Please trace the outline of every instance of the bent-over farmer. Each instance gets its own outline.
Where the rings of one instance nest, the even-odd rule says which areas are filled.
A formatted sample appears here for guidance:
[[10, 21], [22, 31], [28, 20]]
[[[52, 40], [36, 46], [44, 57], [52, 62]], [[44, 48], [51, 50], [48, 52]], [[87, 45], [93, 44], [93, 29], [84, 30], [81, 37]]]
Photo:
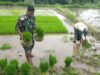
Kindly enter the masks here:
[[74, 43], [73, 52], [73, 56], [77, 58], [78, 56], [79, 58], [78, 54], [79, 56], [79, 51], [82, 46], [83, 42], [87, 39], [86, 38], [88, 32], [88, 28], [85, 24], [81, 22], [77, 22], [74, 26]]

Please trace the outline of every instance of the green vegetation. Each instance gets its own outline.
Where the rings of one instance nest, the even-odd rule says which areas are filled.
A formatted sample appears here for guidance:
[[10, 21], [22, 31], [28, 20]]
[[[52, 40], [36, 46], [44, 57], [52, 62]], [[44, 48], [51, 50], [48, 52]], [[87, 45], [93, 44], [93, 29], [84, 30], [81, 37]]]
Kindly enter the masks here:
[[4, 70], [7, 66], [7, 59], [1, 59], [0, 62], [0, 69]]
[[54, 7], [54, 6], [59, 4], [59, 5], [63, 7], [74, 8], [99, 8], [100, 6], [100, 1], [98, 0], [41, 0], [43, 1], [39, 0], [0, 0], [0, 5], [3, 6], [3, 5], [6, 6], [26, 6], [30, 4], [33, 4], [34, 6], [41, 7]]
[[30, 75], [31, 69], [31, 65], [27, 63], [25, 63], [21, 65], [21, 75]]
[[46, 75], [49, 68], [49, 63], [47, 61], [44, 61], [40, 62], [40, 69], [43, 74]]
[[22, 37], [21, 44], [26, 47], [28, 47], [32, 45], [32, 34], [29, 32], [23, 32]]
[[[63, 74], [61, 75], [79, 75], [81, 73], [78, 74], [76, 69], [71, 67], [69, 68], [65, 68]], [[84, 74], [83, 73], [83, 75], [84, 75]]]
[[31, 3], [23, 2], [13, 2], [5, 1], [7, 2], [2, 1], [4, 2], [0, 2], [0, 6], [4, 6], [2, 5], [9, 6], [26, 6], [30, 4]]
[[11, 60], [10, 63], [11, 65], [15, 66], [16, 69], [18, 69], [19, 64], [17, 60]]
[[86, 42], [85, 40], [82, 46], [87, 49], [87, 48], [91, 48], [92, 47], [91, 43], [86, 40]]
[[38, 16], [36, 20], [37, 22], [38, 27], [42, 28], [43, 29], [45, 33], [63, 33], [68, 32], [65, 28], [60, 20], [55, 16]]
[[[36, 16], [36, 22], [37, 26], [41, 28], [47, 33], [63, 33], [68, 32], [65, 28], [60, 20], [55, 16]], [[15, 25], [18, 18], [17, 16], [0, 16], [0, 34], [15, 34], [16, 33], [15, 29]]]
[[70, 67], [71, 64], [73, 60], [72, 57], [66, 57], [65, 62], [65, 67]]
[[34, 67], [32, 71], [32, 75], [40, 75], [41, 72], [39, 68], [38, 67]]
[[7, 50], [12, 48], [10, 44], [6, 43], [4, 43], [0, 48], [0, 50]]
[[78, 4], [91, 3], [97, 3], [99, 1], [97, 0], [83, 0], [85, 1], [81, 0], [42, 0], [44, 1], [38, 0], [29, 0], [31, 1], [25, 0], [0, 0], [0, 2], [6, 1], [13, 2], [11, 3], [16, 2], [17, 3], [18, 2], [22, 2], [31, 3], [29, 2], [33, 3], [32, 2], [36, 4], [75, 4], [73, 3]]
[[100, 73], [95, 74], [98, 75], [100, 75]]
[[16, 65], [10, 63], [6, 68], [5, 75], [16, 75], [17, 72]]
[[[100, 6], [100, 1], [98, 0], [83, 0], [85, 1], [81, 0], [56, 0], [58, 1], [53, 0], [49, 0], [49, 3], [48, 0], [42, 0], [44, 1], [38, 0], [36, 0], [36, 1], [32, 3], [33, 2], [29, 3], [31, 2], [25, 2], [21, 1], [23, 2], [17, 0], [16, 2], [16, 0], [12, 1], [14, 0], [9, 1], [11, 0], [7, 1], [8, 0], [4, 1], [3, 0], [1, 1], [0, 2], [0, 6], [26, 6], [31, 4], [35, 6], [36, 7], [54, 7], [59, 5], [60, 6], [66, 8], [99, 8]], [[29, 1], [30, 0], [28, 0], [28, 1]], [[92, 3], [92, 1], [93, 1], [93, 2]]]
[[38, 28], [36, 29], [36, 33], [35, 40], [38, 41], [42, 41], [44, 37], [44, 30], [40, 28]]
[[[58, 75], [56, 74], [61, 75], [79, 75], [80, 74], [79, 70], [74, 68], [71, 66], [72, 60], [72, 58], [70, 57], [66, 57], [65, 62], [65, 67], [61, 68], [60, 69], [60, 70], [55, 67], [54, 68], [51, 72], [51, 67], [49, 65], [51, 64], [47, 62], [49, 61], [44, 61], [40, 62], [40, 66], [38, 67], [30, 67], [32, 66], [28, 63], [24, 63], [19, 65], [19, 64], [17, 60], [12, 60], [8, 63], [7, 59], [1, 59], [0, 62], [0, 75]], [[53, 63], [53, 65], [56, 64], [53, 60], [55, 59], [55, 56], [52, 56], [52, 58], [50, 54], [50, 57], [49, 57]], [[95, 71], [91, 73], [91, 75], [94, 74], [92, 75], [96, 74], [99, 75], [99, 72], [95, 73]], [[82, 74], [80, 75], [84, 75], [85, 71], [84, 70], [80, 70], [83, 72], [81, 72]], [[97, 64], [95, 63], [91, 65]], [[100, 56], [98, 57], [99, 59], [100, 57]], [[97, 60], [99, 60], [98, 58]], [[57, 71], [58, 70], [60, 71]], [[86, 72], [87, 74], [87, 71]]]
[[55, 66], [54, 65], [57, 63], [57, 59], [56, 56], [52, 55], [50, 55], [49, 58], [49, 64], [51, 68]]
[[65, 74], [70, 75], [78, 75], [77, 70], [75, 68], [71, 67], [71, 64], [73, 60], [72, 57], [66, 57], [65, 60], [65, 68], [63, 70], [63, 75], [67, 75]]
[[29, 32], [23, 32], [23, 37], [22, 38], [24, 42], [29, 43], [32, 41], [32, 34]]

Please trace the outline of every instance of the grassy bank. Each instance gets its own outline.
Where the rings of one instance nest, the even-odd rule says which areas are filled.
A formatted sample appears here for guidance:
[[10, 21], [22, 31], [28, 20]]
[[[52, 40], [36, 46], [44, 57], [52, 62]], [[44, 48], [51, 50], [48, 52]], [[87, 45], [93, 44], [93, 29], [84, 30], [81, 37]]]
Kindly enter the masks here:
[[[43, 28], [45, 32], [48, 33], [63, 33], [67, 32], [67, 31], [60, 20], [55, 16], [36, 16], [36, 24], [37, 26], [42, 28], [42, 30]], [[0, 16], [0, 34], [15, 34], [16, 33], [15, 28], [16, 23], [18, 18], [18, 16]]]

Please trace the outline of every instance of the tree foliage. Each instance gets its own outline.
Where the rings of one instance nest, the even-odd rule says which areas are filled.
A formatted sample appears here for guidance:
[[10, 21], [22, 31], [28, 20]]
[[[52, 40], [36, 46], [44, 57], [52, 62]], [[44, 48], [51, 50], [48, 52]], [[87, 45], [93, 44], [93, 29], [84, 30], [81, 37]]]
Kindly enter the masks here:
[[70, 3], [74, 4], [78, 4], [76, 3], [80, 4], [87, 3], [92, 3], [99, 2], [99, 0], [0, 0], [1, 1], [5, 1], [18, 2], [24, 1], [25, 2], [32, 2], [36, 4], [72, 4]]

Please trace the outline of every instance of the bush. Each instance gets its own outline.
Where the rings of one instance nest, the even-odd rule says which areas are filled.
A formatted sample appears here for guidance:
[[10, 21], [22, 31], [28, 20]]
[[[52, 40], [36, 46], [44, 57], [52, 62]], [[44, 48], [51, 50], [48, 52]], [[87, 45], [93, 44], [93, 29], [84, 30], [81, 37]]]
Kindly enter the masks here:
[[66, 67], [70, 67], [72, 61], [73, 61], [72, 57], [66, 57], [65, 61], [65, 65]]
[[0, 60], [0, 69], [3, 70], [7, 67], [7, 59], [4, 59]]
[[32, 34], [29, 32], [23, 32], [23, 37], [22, 37], [24, 42], [29, 43], [31, 40], [32, 42]]
[[0, 50], [4, 50], [11, 49], [12, 48], [10, 44], [4, 43], [6, 44], [3, 44], [0, 48]]
[[42, 73], [44, 73], [48, 71], [49, 67], [49, 65], [47, 61], [44, 61], [40, 63], [40, 69]]
[[31, 65], [27, 63], [25, 63], [21, 65], [21, 75], [30, 75], [31, 69]]
[[49, 64], [51, 68], [57, 63], [57, 60], [55, 56], [51, 55], [49, 57]]

